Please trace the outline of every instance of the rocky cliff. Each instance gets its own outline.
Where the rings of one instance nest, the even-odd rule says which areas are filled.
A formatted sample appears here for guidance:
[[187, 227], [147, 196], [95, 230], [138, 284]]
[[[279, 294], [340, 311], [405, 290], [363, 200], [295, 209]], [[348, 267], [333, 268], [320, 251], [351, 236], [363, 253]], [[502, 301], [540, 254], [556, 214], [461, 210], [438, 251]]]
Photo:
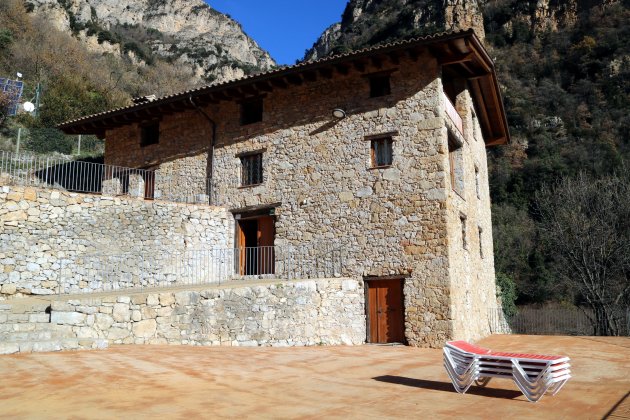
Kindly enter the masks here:
[[341, 23], [334, 24], [326, 30], [320, 38], [306, 54], [304, 58], [308, 60], [316, 59], [331, 54], [339, 53], [392, 40], [433, 33], [446, 30], [473, 28], [480, 38], [484, 37], [483, 21], [477, 0], [350, 0], [343, 14]]
[[194, 75], [191, 86], [195, 80], [208, 82], [228, 80], [252, 72], [269, 69], [275, 64], [272, 58], [245, 34], [239, 23], [213, 9], [201, 0], [27, 0], [27, 9], [36, 14], [43, 15], [58, 28], [80, 38], [93, 52], [122, 54], [139, 63], [150, 63], [157, 56], [192, 67]]
[[547, 31], [556, 31], [573, 26], [581, 19], [585, 18], [594, 7], [603, 7], [620, 2], [616, 0], [365, 0], [350, 0], [343, 14], [341, 22], [333, 25], [326, 30], [305, 55], [304, 60], [316, 59], [328, 55], [338, 53], [384, 42], [447, 30], [472, 28], [481, 39], [485, 39], [486, 32], [493, 34], [498, 32], [510, 34], [524, 30], [529, 33], [541, 33]]

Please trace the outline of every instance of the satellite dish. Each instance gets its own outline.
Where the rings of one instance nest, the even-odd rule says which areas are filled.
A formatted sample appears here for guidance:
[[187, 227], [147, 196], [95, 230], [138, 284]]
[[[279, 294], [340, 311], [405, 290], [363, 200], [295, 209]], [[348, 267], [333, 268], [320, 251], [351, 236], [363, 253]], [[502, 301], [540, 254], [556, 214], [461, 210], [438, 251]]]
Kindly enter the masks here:
[[35, 110], [35, 106], [33, 103], [29, 102], [25, 102], [23, 105], [23, 109], [27, 112], [31, 113], [32, 112]]

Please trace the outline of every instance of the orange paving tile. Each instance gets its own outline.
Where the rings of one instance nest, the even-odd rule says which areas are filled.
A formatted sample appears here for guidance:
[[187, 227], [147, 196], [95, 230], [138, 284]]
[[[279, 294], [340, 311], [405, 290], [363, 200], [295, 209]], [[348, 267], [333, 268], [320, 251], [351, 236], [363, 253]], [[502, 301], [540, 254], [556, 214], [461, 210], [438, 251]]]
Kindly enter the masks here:
[[225, 348], [169, 346], [117, 346], [105, 351], [74, 352], [0, 356], [0, 418], [144, 418], [149, 417], [190, 418], [471, 418], [600, 419], [607, 416], [615, 420], [627, 416], [624, 399], [630, 390], [630, 338], [493, 336], [479, 342], [483, 346], [498, 350], [568, 355], [572, 360], [574, 377], [556, 397], [547, 396], [535, 404], [527, 402], [512, 382], [507, 380], [492, 380], [486, 388], [472, 388], [466, 396], [455, 393], [442, 367], [440, 350], [384, 346], [281, 348]]

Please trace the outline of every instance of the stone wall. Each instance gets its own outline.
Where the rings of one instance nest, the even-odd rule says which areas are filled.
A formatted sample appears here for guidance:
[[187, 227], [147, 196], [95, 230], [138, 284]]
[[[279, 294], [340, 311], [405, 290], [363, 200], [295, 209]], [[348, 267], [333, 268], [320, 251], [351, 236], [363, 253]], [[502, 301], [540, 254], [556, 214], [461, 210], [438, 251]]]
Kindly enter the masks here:
[[[231, 248], [233, 244], [233, 219], [224, 208], [186, 205], [154, 201], [137, 200], [8, 186], [2, 186], [0, 192], [0, 297], [15, 294], [49, 294], [58, 292], [60, 287], [66, 292], [97, 290], [108, 280], [125, 281], [130, 284], [157, 279], [167, 283], [178, 281], [175, 275], [167, 276], [173, 265], [179, 263], [181, 254], [194, 250], [206, 250], [214, 248]], [[108, 269], [112, 278], [101, 278]]]
[[280, 346], [329, 345], [358, 345], [365, 342], [365, 315], [362, 282], [349, 279], [324, 279], [244, 286], [173, 292], [161, 292], [88, 298], [66, 301], [57, 298], [52, 301], [50, 323], [71, 329], [78, 339], [103, 339], [112, 344], [170, 344], [244, 346]]
[[[456, 191], [448, 177], [449, 193], [447, 207], [448, 212], [449, 270], [451, 282], [451, 314], [453, 325], [453, 336], [459, 339], [477, 340], [490, 334], [490, 310], [497, 307], [493, 251], [490, 194], [488, 180], [486, 149], [481, 132], [479, 122], [474, 113], [472, 99], [465, 89], [457, 98], [456, 107], [464, 122], [464, 132], [460, 133], [454, 125], [447, 119], [447, 127], [444, 131], [443, 135], [447, 142], [448, 133], [457, 137], [462, 144], [460, 168], [462, 189]], [[461, 217], [465, 218], [465, 233], [462, 228]], [[465, 234], [465, 246], [462, 234]]]

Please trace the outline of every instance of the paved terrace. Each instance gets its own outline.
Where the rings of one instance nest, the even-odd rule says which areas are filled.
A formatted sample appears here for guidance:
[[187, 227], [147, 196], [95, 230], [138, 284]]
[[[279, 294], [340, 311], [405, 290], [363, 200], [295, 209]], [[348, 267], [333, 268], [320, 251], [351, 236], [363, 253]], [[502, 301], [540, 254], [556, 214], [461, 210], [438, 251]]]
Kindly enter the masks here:
[[500, 418], [630, 419], [630, 338], [514, 336], [493, 336], [481, 341], [481, 345], [497, 349], [566, 354], [572, 358], [574, 377], [557, 396], [544, 398], [536, 404], [527, 402], [511, 381], [493, 379], [487, 388], [473, 388], [466, 396], [455, 393], [441, 365], [441, 351], [397, 346], [325, 347], [293, 348], [232, 348], [148, 346], [119, 346], [103, 351], [32, 354], [0, 357], [0, 418], [137, 418], [155, 416], [174, 418], [224, 417], [241, 418]]

